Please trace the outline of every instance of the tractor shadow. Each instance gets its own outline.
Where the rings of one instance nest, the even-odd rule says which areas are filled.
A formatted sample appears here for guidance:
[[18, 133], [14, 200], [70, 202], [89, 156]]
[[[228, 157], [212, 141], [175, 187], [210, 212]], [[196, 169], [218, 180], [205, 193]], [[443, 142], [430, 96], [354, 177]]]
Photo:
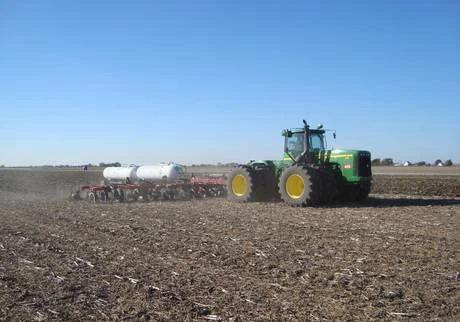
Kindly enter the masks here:
[[439, 198], [421, 197], [410, 198], [404, 197], [379, 197], [369, 196], [367, 199], [359, 202], [350, 202], [334, 204], [333, 207], [343, 207], [362, 208], [366, 207], [383, 208], [399, 207], [424, 206], [451, 206], [460, 205], [460, 199], [450, 198], [443, 199]]

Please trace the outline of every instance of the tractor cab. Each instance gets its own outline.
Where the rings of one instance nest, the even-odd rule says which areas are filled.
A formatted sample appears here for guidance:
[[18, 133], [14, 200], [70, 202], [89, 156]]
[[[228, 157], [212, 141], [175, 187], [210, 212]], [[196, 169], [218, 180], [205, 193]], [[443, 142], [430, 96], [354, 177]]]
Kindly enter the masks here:
[[[283, 130], [282, 134], [285, 138], [284, 148], [285, 154], [289, 153], [294, 159], [298, 158], [305, 150], [305, 136], [304, 129], [297, 129]], [[310, 152], [325, 150], [324, 130], [309, 130], [308, 141], [307, 147], [308, 146]], [[284, 156], [290, 159], [288, 155]]]

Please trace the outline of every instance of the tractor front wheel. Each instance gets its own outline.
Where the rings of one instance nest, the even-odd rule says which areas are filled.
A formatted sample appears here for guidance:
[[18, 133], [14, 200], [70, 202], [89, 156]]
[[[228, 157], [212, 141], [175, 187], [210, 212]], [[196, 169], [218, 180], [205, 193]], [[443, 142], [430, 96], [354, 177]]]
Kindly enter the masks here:
[[312, 167], [297, 165], [292, 165], [294, 166], [287, 167], [280, 176], [279, 185], [279, 193], [283, 201], [292, 206], [304, 207], [307, 206], [315, 206], [321, 204], [321, 178], [320, 169]]

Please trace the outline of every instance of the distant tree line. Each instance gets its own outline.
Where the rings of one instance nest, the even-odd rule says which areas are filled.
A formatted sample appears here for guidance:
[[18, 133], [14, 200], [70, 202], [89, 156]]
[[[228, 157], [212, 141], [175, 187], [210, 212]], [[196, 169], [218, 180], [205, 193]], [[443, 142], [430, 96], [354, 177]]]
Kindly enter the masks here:
[[120, 162], [106, 163], [101, 162], [100, 164], [99, 162], [99, 167], [121, 167], [121, 163]]
[[234, 167], [238, 165], [239, 164], [234, 162], [228, 163], [223, 163], [219, 162], [216, 164], [192, 164], [191, 167], [209, 167], [216, 166], [216, 165], [220, 167]]
[[[433, 166], [431, 165], [438, 166], [440, 165], [445, 166], [452, 166], [453, 164], [452, 160], [449, 159], [443, 162], [442, 160], [438, 159], [436, 160], [435, 160], [433, 164], [429, 163], [425, 161], [421, 161], [413, 163], [408, 161], [402, 165], [411, 166]], [[371, 161], [371, 165], [374, 166], [394, 166], [395, 164], [392, 158], [383, 158], [385, 159], [376, 158]]]
[[[451, 159], [449, 159], [443, 162], [443, 161], [439, 159], [435, 160], [433, 164], [428, 163], [425, 161], [421, 161], [413, 163], [408, 161], [404, 164], [396, 164], [392, 158], [376, 158], [371, 161], [372, 166], [392, 166], [397, 165], [420, 166], [440, 166], [438, 165], [447, 166], [453, 166], [453, 163]], [[23, 168], [73, 168], [77, 167], [82, 168], [86, 166], [87, 168], [96, 167], [103, 167], [101, 168], [110, 167], [120, 167], [122, 166], [120, 162], [114, 162], [110, 163], [100, 162], [97, 166], [90, 163], [83, 165], [48, 165], [36, 166], [20, 167]], [[216, 164], [192, 164], [191, 167], [210, 167], [214, 166], [227, 167], [234, 167], [239, 164], [234, 162], [228, 163], [223, 163], [219, 162]], [[5, 168], [5, 165], [0, 165], [0, 168]]]
[[392, 158], [386, 158], [382, 159], [379, 158], [372, 160], [371, 165], [376, 166], [393, 166], [394, 164], [394, 162]]

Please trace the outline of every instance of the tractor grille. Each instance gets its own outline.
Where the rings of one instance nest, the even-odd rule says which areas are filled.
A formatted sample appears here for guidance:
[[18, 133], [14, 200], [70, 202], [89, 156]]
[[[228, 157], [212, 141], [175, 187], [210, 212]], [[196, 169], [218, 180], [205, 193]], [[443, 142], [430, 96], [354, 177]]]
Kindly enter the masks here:
[[358, 160], [358, 176], [361, 177], [369, 177], [372, 175], [371, 168], [371, 163], [370, 156], [368, 155], [359, 155]]

